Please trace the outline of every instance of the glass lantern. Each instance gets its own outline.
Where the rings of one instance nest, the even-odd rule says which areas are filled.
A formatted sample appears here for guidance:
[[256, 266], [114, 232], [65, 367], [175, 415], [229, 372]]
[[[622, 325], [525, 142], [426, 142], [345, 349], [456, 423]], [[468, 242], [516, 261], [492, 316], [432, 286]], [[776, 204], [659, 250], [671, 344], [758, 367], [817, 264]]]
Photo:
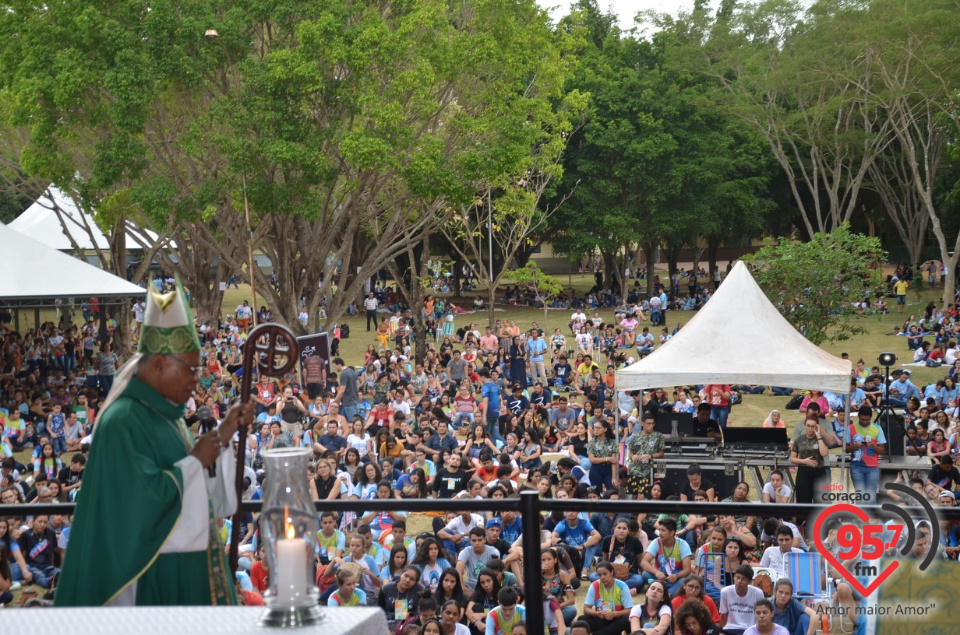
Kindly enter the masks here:
[[259, 521], [269, 575], [269, 587], [265, 595], [266, 610], [258, 622], [261, 626], [282, 627], [297, 627], [321, 622], [325, 617], [318, 604], [319, 590], [315, 585], [313, 567], [318, 528], [317, 515], [311, 498], [307, 476], [307, 470], [312, 453], [309, 448], [282, 448], [262, 451], [266, 476], [262, 489], [263, 506]]

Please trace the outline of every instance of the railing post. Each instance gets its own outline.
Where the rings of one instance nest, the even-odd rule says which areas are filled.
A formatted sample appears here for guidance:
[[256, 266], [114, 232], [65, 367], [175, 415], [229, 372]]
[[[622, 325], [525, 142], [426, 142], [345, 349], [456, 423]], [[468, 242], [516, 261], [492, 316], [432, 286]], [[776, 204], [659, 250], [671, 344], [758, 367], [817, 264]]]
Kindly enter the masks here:
[[522, 542], [524, 563], [523, 582], [526, 605], [526, 620], [528, 627], [528, 633], [538, 634], [543, 632], [545, 621], [543, 607], [542, 578], [540, 564], [540, 501], [538, 491], [523, 491], [520, 496], [520, 509], [522, 517]]

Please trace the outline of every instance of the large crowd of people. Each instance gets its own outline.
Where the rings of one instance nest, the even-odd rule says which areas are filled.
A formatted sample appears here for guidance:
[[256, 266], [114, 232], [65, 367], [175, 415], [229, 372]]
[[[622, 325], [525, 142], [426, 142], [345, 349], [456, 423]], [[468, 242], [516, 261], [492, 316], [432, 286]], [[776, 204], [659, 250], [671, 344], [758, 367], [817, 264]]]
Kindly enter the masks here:
[[[878, 371], [858, 361], [851, 380], [854, 421], [844, 422], [844, 395], [806, 392], [796, 413], [772, 411], [764, 426], [791, 427], [790, 467], [772, 472], [762, 492], [752, 493], [746, 481], [725, 492], [691, 465], [684, 488], [674, 492], [654, 474], [653, 462], [665, 455], [664, 437], [654, 429], [656, 412], [693, 413], [698, 436], [716, 436], [727, 424], [736, 393], [791, 392], [769, 386], [681, 386], [631, 393], [615, 390], [614, 371], [654, 351], [683, 327], [666, 328], [666, 314], [676, 303], [648, 301], [616, 305], [610, 323], [596, 310], [575, 309], [564, 327], [547, 334], [535, 323], [524, 329], [509, 319], [481, 329], [471, 324], [436, 337], [420, 363], [412, 357], [410, 314], [372, 311], [367, 320], [371, 341], [362, 359], [333, 358], [321, 384], [303, 385], [297, 374], [254, 381], [257, 426], [247, 445], [246, 498], [259, 498], [264, 449], [299, 446], [313, 450], [309, 482], [315, 499], [498, 499], [532, 488], [543, 498], [570, 499], [569, 510], [541, 518], [540, 555], [546, 622], [551, 633], [595, 634], [812, 633], [821, 625], [815, 602], [854, 605], [862, 600], [848, 585], [828, 586], [833, 573], [824, 564], [821, 594], [793, 588], [787, 574], [791, 554], [814, 554], [811, 526], [763, 515], [699, 515], [697, 501], [813, 502], [816, 483], [827, 476], [829, 450], [846, 445], [856, 490], [878, 496], [878, 457], [886, 451], [886, 439], [872, 417], [885, 398], [905, 411], [907, 455], [929, 457], [932, 464], [902, 477], [938, 505], [953, 505], [960, 474], [953, 464], [960, 450], [956, 388], [960, 362], [952, 364], [942, 382], [919, 388], [898, 371], [888, 385]], [[525, 634], [523, 567], [537, 566], [537, 554], [522, 553], [520, 518], [513, 511], [410, 517], [397, 502], [398, 511], [362, 514], [324, 512], [320, 517], [316, 571], [323, 602], [331, 606], [380, 605], [395, 633]], [[108, 343], [96, 347], [94, 314], [83, 325], [53, 324], [5, 336], [3, 353], [0, 516], [6, 503], [70, 501], [81, 495], [86, 453], [96, 437], [96, 415], [120, 362]], [[11, 591], [56, 588], [58, 566], [70, 537], [69, 516], [0, 517], [0, 603], [10, 603]], [[199, 327], [203, 349], [195, 394], [187, 406], [185, 422], [199, 433], [212, 429], [238, 395], [243, 369], [240, 354], [253, 313], [246, 306], [221, 324]], [[237, 549], [241, 555], [240, 596], [249, 604], [260, 604], [269, 579], [255, 516], [246, 517]], [[688, 501], [689, 514], [585, 514], [576, 500], [620, 498]], [[955, 560], [960, 549], [960, 532], [946, 524], [939, 551]], [[435, 317], [436, 301], [429, 297], [423, 315]], [[752, 585], [758, 568], [772, 585]], [[223, 519], [222, 539], [228, 543], [230, 521]], [[834, 528], [824, 544], [836, 545]]]

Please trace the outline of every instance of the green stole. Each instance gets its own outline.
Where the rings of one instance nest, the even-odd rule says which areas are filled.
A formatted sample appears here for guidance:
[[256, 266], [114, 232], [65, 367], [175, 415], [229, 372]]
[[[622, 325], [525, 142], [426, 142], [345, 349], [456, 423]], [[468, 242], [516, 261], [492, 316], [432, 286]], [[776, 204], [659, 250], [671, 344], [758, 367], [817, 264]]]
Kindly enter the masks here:
[[195, 443], [182, 418], [184, 407], [172, 404], [134, 376], [120, 397], [99, 416], [83, 481], [55, 602], [56, 606], [100, 606], [108, 604], [137, 581], [137, 605], [236, 605], [236, 597], [214, 518], [212, 504], [208, 503], [210, 538], [206, 552], [160, 554], [180, 519], [183, 485], [181, 472], [173, 464], [187, 456]]

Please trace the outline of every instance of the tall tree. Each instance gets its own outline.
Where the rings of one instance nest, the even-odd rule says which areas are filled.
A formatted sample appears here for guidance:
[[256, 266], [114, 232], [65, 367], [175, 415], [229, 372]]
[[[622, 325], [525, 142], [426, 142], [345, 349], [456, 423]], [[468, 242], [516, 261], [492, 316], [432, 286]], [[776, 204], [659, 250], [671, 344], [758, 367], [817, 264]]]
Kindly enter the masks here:
[[886, 214], [907, 251], [911, 267], [921, 263], [921, 253], [926, 240], [929, 228], [929, 215], [918, 191], [914, 186], [914, 176], [913, 169], [906, 157], [904, 148], [898, 143], [878, 157], [870, 169], [868, 187], [876, 192]]
[[544, 324], [543, 329], [545, 333], [550, 333], [548, 318], [551, 300], [560, 294], [563, 288], [562, 284], [558, 279], [543, 272], [535, 262], [529, 260], [525, 265], [513, 271], [510, 275], [516, 283], [533, 291], [538, 302], [542, 302], [544, 313]]
[[23, 163], [45, 173], [71, 174], [77, 130], [97, 131], [90, 180], [103, 190], [124, 188], [157, 226], [188, 235], [195, 249], [209, 250], [234, 271], [243, 269], [250, 240], [268, 256], [281, 283], [276, 291], [257, 267], [250, 272], [277, 315], [295, 329], [302, 297], [314, 328], [320, 304], [327, 303], [328, 322], [337, 321], [368, 279], [421, 234], [430, 214], [471, 199], [475, 191], [513, 172], [533, 147], [559, 96], [568, 63], [545, 14], [533, 1], [484, 0], [455, 5], [438, 1], [362, 3], [277, 0], [268, 7], [223, 4], [220, 0], [142, 2], [137, 0], [101, 5], [65, 0], [41, 7], [24, 4], [0, 16], [0, 32], [7, 36], [0, 62], [0, 81], [17, 104], [12, 120], [32, 133]]
[[[581, 186], [555, 223], [555, 246], [572, 256], [601, 251], [610, 273], [625, 293], [627, 283], [623, 275], [629, 258], [636, 258], [642, 248], [650, 271], [654, 268], [656, 251], [661, 245], [673, 270], [681, 247], [696, 245], [700, 236], [708, 236], [715, 244], [734, 235], [750, 237], [759, 229], [762, 213], [770, 207], [761, 200], [770, 170], [757, 136], [740, 122], [718, 111], [714, 106], [716, 82], [672, 63], [673, 56], [694, 41], [702, 42], [702, 36], [692, 34], [690, 21], [670, 21], [661, 31], [644, 41], [610, 27], [605, 38], [592, 38], [571, 85], [592, 95], [587, 122], [573, 140], [567, 167], [567, 177], [581, 179]], [[588, 4], [570, 23], [597, 24], [596, 8]], [[652, 292], [652, 276], [648, 276], [648, 292]]]
[[[768, 0], [755, 4], [737, 5], [727, 21], [714, 23], [707, 47], [699, 47], [699, 53], [686, 58], [686, 67], [710, 74], [726, 88], [726, 99], [721, 103], [726, 111], [750, 124], [766, 143], [786, 175], [808, 236], [831, 230], [850, 220], [857, 207], [859, 194], [873, 162], [886, 148], [890, 140], [888, 118], [856, 88], [873, 74], [869, 61], [837, 39], [842, 22], [852, 18], [846, 10], [817, 3], [806, 13], [803, 3], [793, 0]], [[842, 50], [838, 55], [823, 55], [824, 45], [833, 45]]]
[[[956, 268], [960, 258], [960, 227], [953, 218], [944, 215], [937, 205], [937, 190], [941, 164], [946, 150], [960, 138], [960, 99], [955, 88], [960, 81], [960, 53], [953, 26], [957, 10], [957, 2], [950, 0], [899, 3], [886, 0], [876, 0], [867, 6], [848, 9], [841, 3], [832, 13], [839, 13], [842, 8], [846, 20], [837, 22], [843, 50], [858, 50], [861, 58], [869, 61], [870, 77], [837, 72], [838, 80], [848, 82], [885, 117], [885, 125], [898, 144], [897, 155], [907, 178], [903, 184], [914, 192], [901, 194], [902, 198], [918, 202], [928, 218], [947, 272], [942, 301], [945, 306], [953, 301]], [[835, 44], [831, 53], [841, 47]]]
[[879, 240], [852, 233], [846, 224], [829, 233], [818, 233], [809, 241], [781, 237], [776, 241], [769, 241], [763, 248], [744, 258], [750, 267], [754, 277], [767, 296], [789, 322], [812, 342], [818, 345], [826, 341], [844, 341], [854, 334], [864, 333], [864, 328], [855, 322], [854, 302], [861, 301], [882, 283], [880, 263], [886, 258]]

